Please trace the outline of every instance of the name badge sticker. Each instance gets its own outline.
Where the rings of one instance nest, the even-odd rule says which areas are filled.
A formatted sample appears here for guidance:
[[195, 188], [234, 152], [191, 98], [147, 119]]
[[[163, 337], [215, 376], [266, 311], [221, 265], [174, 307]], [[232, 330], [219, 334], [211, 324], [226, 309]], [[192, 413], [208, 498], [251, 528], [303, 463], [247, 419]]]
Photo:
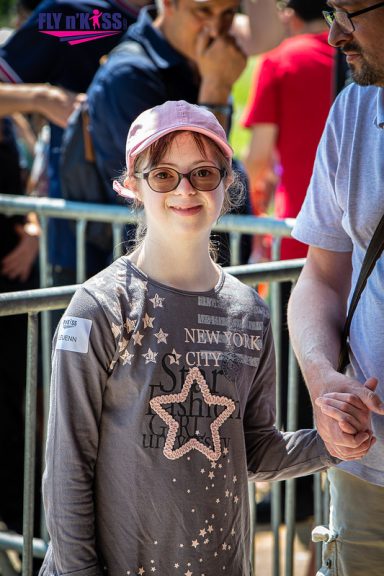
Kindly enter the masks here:
[[92, 324], [92, 320], [69, 316], [64, 316], [61, 320], [58, 332], [56, 347], [57, 350], [63, 350], [81, 353], [88, 353], [89, 339]]

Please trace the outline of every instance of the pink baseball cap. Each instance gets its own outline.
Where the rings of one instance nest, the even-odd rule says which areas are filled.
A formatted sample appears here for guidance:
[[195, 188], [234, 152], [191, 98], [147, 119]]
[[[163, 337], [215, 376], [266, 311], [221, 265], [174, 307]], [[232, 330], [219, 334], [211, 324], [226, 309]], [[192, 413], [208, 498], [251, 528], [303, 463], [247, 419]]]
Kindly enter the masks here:
[[[231, 160], [233, 156], [233, 150], [228, 143], [225, 132], [213, 113], [201, 106], [188, 103], [183, 100], [178, 101], [168, 101], [163, 104], [147, 110], [140, 114], [131, 125], [127, 138], [126, 147], [126, 162], [128, 174], [133, 172], [135, 158], [142, 152], [163, 136], [174, 131], [189, 131], [201, 133], [215, 142], [221, 150], [226, 158]], [[132, 198], [134, 194], [116, 180], [112, 183], [114, 189], [119, 195]]]

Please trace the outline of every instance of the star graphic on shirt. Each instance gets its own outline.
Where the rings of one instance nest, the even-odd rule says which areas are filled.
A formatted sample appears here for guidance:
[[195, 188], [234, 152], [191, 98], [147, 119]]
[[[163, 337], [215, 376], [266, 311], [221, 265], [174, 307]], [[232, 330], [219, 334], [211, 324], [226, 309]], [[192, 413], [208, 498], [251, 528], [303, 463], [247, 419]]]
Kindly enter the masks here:
[[186, 573], [185, 571], [185, 576], [191, 576], [194, 574], [189, 570], [188, 569]]
[[161, 307], [163, 307], [163, 302], [165, 299], [166, 298], [162, 298], [156, 293], [154, 297], [155, 298], [149, 299], [153, 304], [154, 308]]
[[125, 350], [120, 356], [120, 357], [122, 361], [123, 365], [130, 364], [131, 364], [131, 361], [134, 355]]
[[209, 472], [208, 476], [211, 480], [212, 479], [216, 476], [215, 475], [212, 471], [210, 472]]
[[195, 548], [197, 548], [198, 545], [199, 547], [199, 542], [197, 540], [193, 540], [191, 546]]
[[141, 567], [140, 569], [139, 567], [138, 574], [141, 576], [145, 573], [145, 571], [143, 567]]
[[124, 337], [119, 343], [118, 345], [119, 349], [119, 352], [121, 352], [126, 349], [126, 348], [128, 344], [128, 339], [127, 341]]
[[[221, 442], [219, 430], [224, 423], [235, 410], [235, 404], [233, 400], [224, 396], [212, 395], [208, 386], [199, 368], [194, 367], [189, 370], [180, 394], [160, 395], [150, 400], [150, 406], [169, 427], [166, 441], [164, 447], [163, 452], [166, 457], [172, 460], [178, 459], [193, 449], [198, 450], [210, 460], [217, 460], [221, 455]], [[187, 398], [189, 394], [194, 381], [198, 384], [204, 400], [208, 406], [220, 406], [225, 408], [211, 423], [210, 427], [213, 444], [213, 448], [204, 444], [196, 438], [192, 438], [186, 442], [179, 448], [174, 449], [177, 433], [180, 427], [179, 422], [173, 418], [171, 414], [162, 407], [163, 404], [176, 404], [184, 402]]]
[[142, 354], [142, 355], [146, 360], [145, 364], [147, 364], [151, 362], [156, 363], [156, 357], [158, 353], [153, 352], [149, 347], [148, 350], [146, 354]]
[[143, 339], [144, 335], [141, 335], [140, 332], [137, 332], [133, 334], [132, 338], [134, 341], [135, 345], [142, 345], [141, 340]]
[[237, 495], [234, 497], [234, 501], [236, 505], [237, 504], [239, 500], [239, 497]]
[[114, 336], [116, 338], [120, 335], [121, 331], [121, 327], [112, 322], [111, 328]]
[[178, 354], [174, 348], [170, 354], [168, 354], [170, 364], [176, 363], [175, 364], [179, 365], [179, 359], [181, 358], [181, 354]]
[[148, 327], [153, 327], [153, 322], [155, 318], [153, 317], [151, 317], [146, 313], [143, 319], [142, 320], [144, 325], [144, 329]]
[[160, 328], [159, 332], [155, 333], [154, 335], [157, 339], [157, 343], [167, 343], [167, 341], [168, 333], [164, 333], [162, 329]]
[[132, 332], [134, 330], [136, 323], [135, 321], [128, 318], [127, 318], [125, 322], [125, 326], [128, 333]]
[[203, 537], [206, 535], [206, 531], [204, 527], [203, 530], [202, 528], [199, 532], [199, 535]]

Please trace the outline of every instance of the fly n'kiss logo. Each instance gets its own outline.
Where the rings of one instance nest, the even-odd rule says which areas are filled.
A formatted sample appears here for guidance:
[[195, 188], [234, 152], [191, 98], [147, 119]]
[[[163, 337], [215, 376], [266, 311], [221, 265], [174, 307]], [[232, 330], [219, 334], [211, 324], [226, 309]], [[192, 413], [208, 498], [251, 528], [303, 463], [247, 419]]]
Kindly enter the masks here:
[[108, 12], [104, 13], [98, 9], [94, 9], [91, 13], [83, 12], [67, 15], [59, 12], [39, 13], [38, 18], [38, 32], [56, 37], [62, 42], [66, 42], [71, 45], [74, 45], [120, 34], [127, 29], [127, 20], [119, 12], [111, 13]]

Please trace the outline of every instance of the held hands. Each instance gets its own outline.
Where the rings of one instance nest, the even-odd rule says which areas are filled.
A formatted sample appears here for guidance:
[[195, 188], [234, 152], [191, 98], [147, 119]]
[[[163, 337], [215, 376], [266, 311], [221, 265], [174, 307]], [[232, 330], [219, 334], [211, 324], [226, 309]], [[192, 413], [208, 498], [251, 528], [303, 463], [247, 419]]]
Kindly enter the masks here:
[[197, 40], [196, 49], [196, 61], [202, 80], [200, 94], [200, 99], [205, 102], [226, 103], [234, 83], [239, 77], [243, 71], [246, 65], [246, 57], [244, 53], [233, 36], [228, 33], [213, 35], [208, 26], [202, 30]]
[[338, 374], [337, 387], [339, 391], [327, 393], [315, 400], [315, 414], [318, 430], [326, 445], [329, 452], [334, 456], [344, 460], [351, 460], [363, 458], [376, 441], [371, 429], [371, 411], [384, 415], [384, 405], [379, 397], [374, 391], [377, 385], [377, 379], [370, 378], [362, 385], [354, 379]]

